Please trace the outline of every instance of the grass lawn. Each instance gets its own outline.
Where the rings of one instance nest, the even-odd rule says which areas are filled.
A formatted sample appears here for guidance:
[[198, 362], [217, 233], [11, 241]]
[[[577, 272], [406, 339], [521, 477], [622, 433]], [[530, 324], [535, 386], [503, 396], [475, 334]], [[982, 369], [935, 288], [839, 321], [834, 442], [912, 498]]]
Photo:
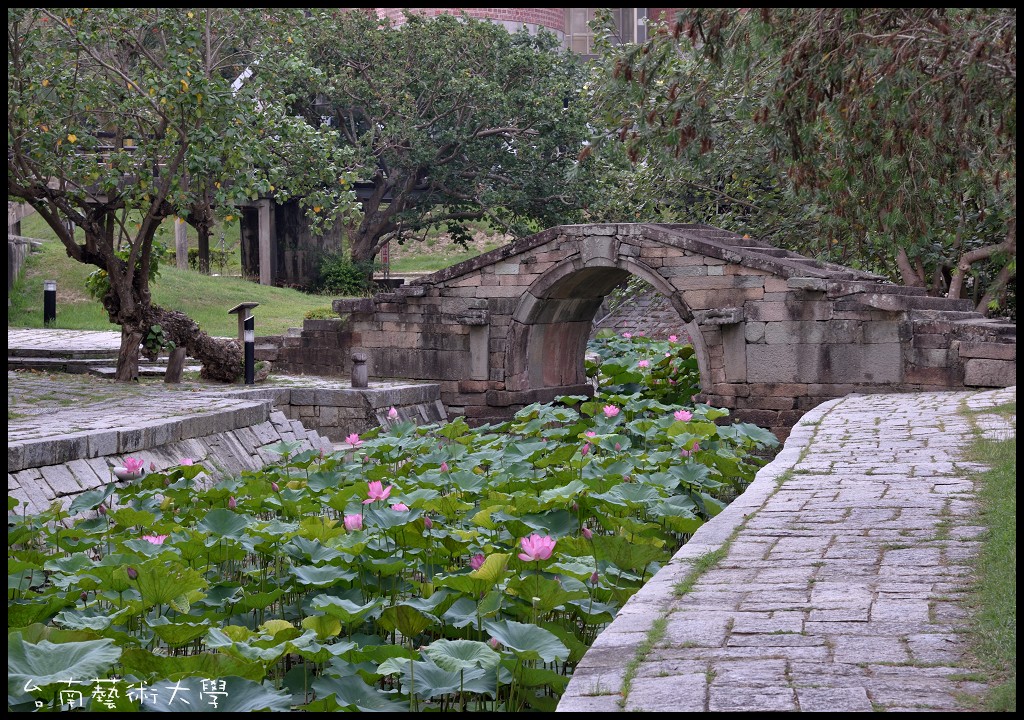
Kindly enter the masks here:
[[[980, 521], [988, 530], [978, 564], [979, 581], [975, 594], [974, 643], [975, 653], [989, 678], [990, 690], [984, 701], [986, 711], [1016, 711], [1016, 439], [1015, 432], [1007, 439], [998, 441], [980, 440], [971, 448], [970, 459], [988, 465], [991, 469], [981, 476]], [[995, 409], [1003, 414], [1016, 415], [1015, 403]]]
[[[236, 277], [241, 272], [238, 219], [214, 228], [211, 238], [211, 270], [222, 277], [206, 276], [194, 271], [181, 271], [165, 260], [160, 276], [152, 286], [154, 302], [160, 306], [184, 312], [197, 321], [203, 330], [215, 336], [234, 336], [238, 333], [235, 317], [226, 311], [241, 302], [260, 302], [255, 311], [257, 335], [282, 334], [288, 327], [300, 327], [306, 311], [329, 308], [333, 296], [317, 296], [294, 290], [264, 286]], [[96, 268], [73, 261], [40, 216], [33, 213], [22, 220], [22, 235], [45, 241], [42, 250], [29, 256], [21, 276], [12, 291], [8, 319], [9, 327], [42, 327], [43, 280], [57, 280], [57, 329], [114, 330], [99, 302], [90, 297], [85, 288], [85, 278]], [[482, 224], [474, 233], [474, 242], [465, 251], [442, 234], [429, 235], [424, 241], [391, 246], [391, 275], [437, 271], [500, 246], [508, 239], [498, 234], [488, 234], [488, 228]], [[174, 249], [173, 220], [166, 220], [157, 232], [156, 239]], [[190, 246], [196, 248], [197, 240], [194, 229], [186, 225]], [[219, 255], [222, 235], [225, 252]]]
[[[331, 297], [311, 295], [290, 289], [263, 286], [237, 277], [213, 277], [190, 271], [183, 271], [165, 264], [158, 279], [152, 286], [154, 302], [160, 306], [184, 312], [197, 321], [202, 329], [211, 335], [233, 337], [237, 335], [237, 316], [227, 314], [229, 309], [241, 302], [253, 301], [261, 304], [254, 311], [257, 335], [282, 334], [288, 327], [301, 327], [304, 314], [310, 310], [330, 305]], [[23, 233], [46, 240], [40, 252], [32, 253], [11, 293], [11, 306], [8, 311], [8, 327], [42, 328], [43, 306], [43, 280], [57, 280], [57, 319], [54, 327], [63, 329], [116, 330], [117, 326], [110, 324], [100, 302], [90, 297], [85, 288], [85, 279], [95, 268], [80, 263], [68, 257], [62, 244], [49, 232], [27, 227], [23, 220]]]

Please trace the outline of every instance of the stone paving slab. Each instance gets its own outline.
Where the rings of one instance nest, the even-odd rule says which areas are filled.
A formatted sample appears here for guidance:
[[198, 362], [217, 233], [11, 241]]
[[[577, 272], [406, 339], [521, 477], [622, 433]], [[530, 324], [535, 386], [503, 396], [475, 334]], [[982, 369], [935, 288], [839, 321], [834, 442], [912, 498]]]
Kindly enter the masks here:
[[[983, 468], [960, 457], [977, 432], [989, 439], [1004, 439], [1015, 434], [1015, 422], [993, 414], [964, 417], [962, 409], [982, 410], [1016, 400], [1016, 387], [991, 391], [901, 394], [853, 395], [819, 405], [803, 417], [774, 461], [760, 471], [747, 491], [713, 520], [702, 527], [663, 569], [633, 597], [583, 658], [558, 707], [558, 712], [629, 711], [783, 711], [840, 712], [960, 710], [957, 695], [982, 692], [984, 685], [964, 679], [967, 656], [965, 594], [972, 582], [967, 565], [979, 548], [971, 473]], [[700, 577], [685, 596], [677, 596], [673, 588], [704, 554], [724, 547], [726, 555]], [[637, 654], [659, 620], [665, 620], [663, 635], [644, 656]], [[621, 668], [638, 660], [627, 694]]]

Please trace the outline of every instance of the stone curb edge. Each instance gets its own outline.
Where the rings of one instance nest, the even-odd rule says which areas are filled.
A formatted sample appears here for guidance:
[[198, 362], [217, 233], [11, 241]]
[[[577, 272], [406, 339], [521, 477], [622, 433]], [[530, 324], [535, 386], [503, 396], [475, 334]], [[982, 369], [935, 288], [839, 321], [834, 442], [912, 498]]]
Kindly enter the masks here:
[[73, 460], [116, 455], [151, 449], [170, 443], [246, 427], [268, 421], [274, 403], [269, 399], [253, 399], [233, 408], [199, 413], [180, 417], [142, 422], [117, 429], [69, 433], [63, 436], [8, 443], [8, 474], [31, 468], [62, 464]]

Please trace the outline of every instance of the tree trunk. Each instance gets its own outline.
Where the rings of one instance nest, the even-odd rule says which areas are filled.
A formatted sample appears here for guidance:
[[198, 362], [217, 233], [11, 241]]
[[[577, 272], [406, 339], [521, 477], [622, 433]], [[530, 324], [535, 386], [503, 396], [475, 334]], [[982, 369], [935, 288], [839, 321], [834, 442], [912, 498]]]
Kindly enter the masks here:
[[907, 254], [905, 249], [901, 247], [898, 251], [896, 259], [898, 268], [905, 285], [912, 287], [925, 287], [925, 281], [923, 277], [918, 274], [917, 270], [911, 262]]
[[229, 383], [238, 379], [243, 371], [243, 358], [242, 351], [236, 340], [221, 340], [213, 338], [201, 331], [197, 323], [183, 313], [153, 305], [146, 309], [146, 318], [148, 325], [159, 324], [167, 337], [179, 347], [185, 348], [190, 356], [194, 357], [202, 363], [201, 378]]
[[204, 274], [210, 275], [210, 231], [209, 226], [205, 223], [200, 223], [196, 226], [198, 238], [198, 249], [199, 271]]
[[143, 333], [126, 325], [122, 325], [121, 344], [116, 367], [115, 380], [125, 382], [138, 381], [140, 346], [143, 339]]

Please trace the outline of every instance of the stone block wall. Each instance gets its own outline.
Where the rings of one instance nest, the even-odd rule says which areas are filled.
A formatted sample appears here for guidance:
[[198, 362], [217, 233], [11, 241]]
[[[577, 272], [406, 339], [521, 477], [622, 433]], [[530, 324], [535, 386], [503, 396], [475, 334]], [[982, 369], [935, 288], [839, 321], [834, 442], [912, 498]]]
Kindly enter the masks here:
[[[30, 513], [42, 512], [55, 501], [66, 507], [79, 494], [114, 481], [111, 468], [124, 462], [127, 456], [142, 460], [147, 470], [151, 466], [160, 471], [179, 465], [185, 457], [203, 465], [209, 479], [214, 480], [248, 471], [256, 471], [280, 458], [268, 447], [282, 440], [301, 442], [300, 450], [334, 451], [331, 443], [279, 411], [270, 411], [269, 404], [255, 404], [250, 408], [189, 418], [196, 421], [182, 429], [180, 420], [151, 424], [135, 433], [129, 428], [94, 434], [97, 438], [81, 437], [69, 442], [45, 439], [31, 443], [31, 451], [23, 454], [20, 461], [13, 466], [9, 450], [8, 475], [8, 494], [20, 501], [19, 512], [24, 508]], [[111, 434], [116, 438], [116, 443], [104, 445], [103, 436]]]
[[[670, 302], [695, 347], [702, 380], [701, 401], [733, 409], [733, 416], [784, 433], [803, 412], [824, 400], [856, 392], [886, 392], [1003, 385], [1015, 383], [1015, 327], [977, 316], [965, 302], [925, 296], [922, 290], [889, 285], [876, 276], [806, 258], [707, 226], [595, 225], [552, 228], [371, 299], [335, 300], [334, 309], [344, 317], [344, 332], [318, 338], [315, 326], [303, 333], [302, 343], [338, 342], [341, 373], [350, 371], [350, 354], [342, 345], [367, 353], [370, 376], [437, 381], [447, 411], [481, 421], [504, 417], [527, 404], [592, 390], [584, 375], [583, 360], [594, 317], [606, 295], [631, 274], [643, 278]], [[310, 346], [303, 361], [313, 366], [330, 360]]]
[[[334, 442], [341, 444], [350, 433], [361, 433], [378, 426], [386, 427], [393, 422], [413, 421], [419, 424], [429, 424], [444, 421], [447, 415], [440, 398], [439, 387], [435, 384], [423, 385], [397, 385], [367, 389], [295, 388], [290, 391], [288, 404], [282, 406], [289, 418], [299, 421], [306, 427], [311, 427]], [[390, 420], [387, 415], [393, 406], [399, 414], [397, 421]]]

